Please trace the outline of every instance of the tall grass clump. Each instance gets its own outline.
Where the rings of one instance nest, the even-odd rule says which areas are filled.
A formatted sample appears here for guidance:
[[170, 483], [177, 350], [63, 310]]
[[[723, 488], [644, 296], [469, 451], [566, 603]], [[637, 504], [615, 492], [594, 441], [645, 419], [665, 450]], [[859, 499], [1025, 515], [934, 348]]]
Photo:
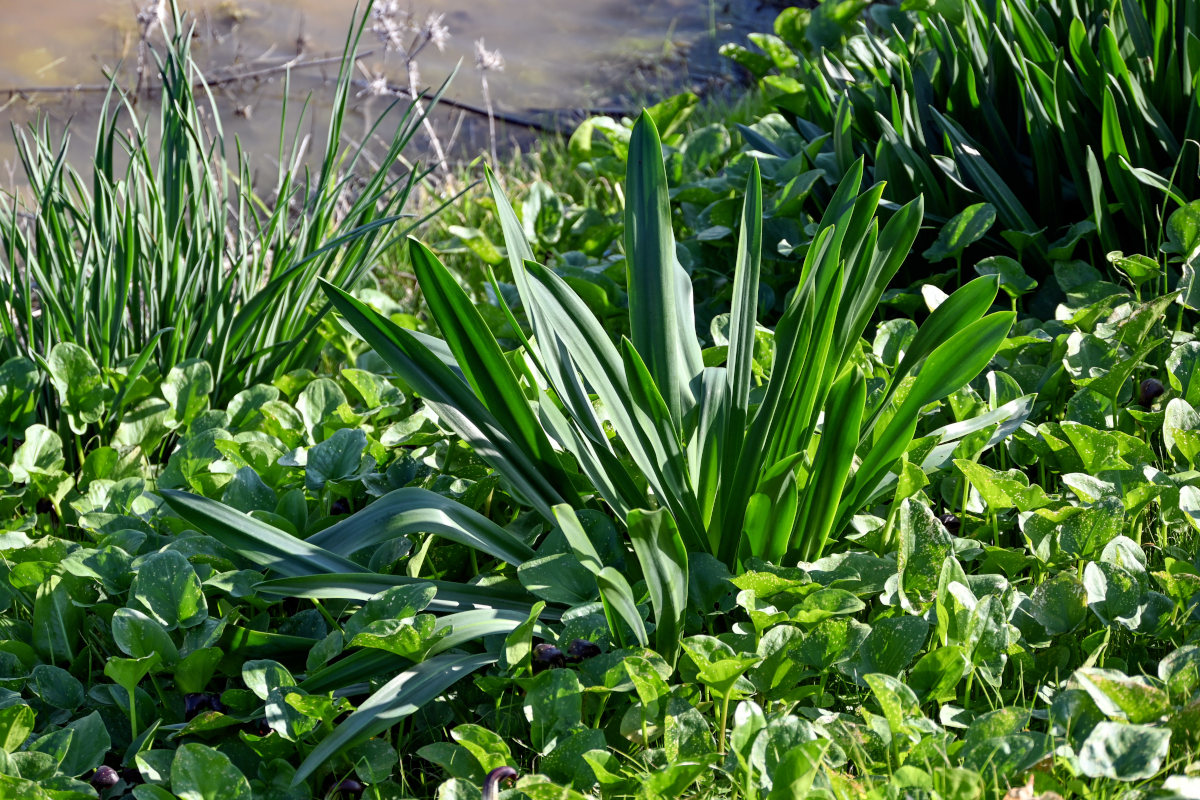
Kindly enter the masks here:
[[[383, 138], [382, 152], [371, 153], [377, 164], [394, 165], [424, 118], [413, 105], [389, 106], [355, 145], [344, 147], [344, 127], [356, 49], [364, 21], [351, 28], [336, 84], [323, 148], [310, 166], [309, 137], [289, 134], [285, 101], [274, 173], [265, 173], [223, 129], [218, 105], [190, 53], [190, 30], [174, 12], [174, 30], [162, 55], [154, 54], [161, 83], [157, 115], [140, 113], [136, 95], [113, 82], [101, 112], [90, 165], [81, 174], [68, 159], [69, 133], [57, 140], [46, 123], [15, 132], [24, 191], [0, 199], [0, 299], [0, 355], [17, 371], [46, 373], [55, 388], [93, 378], [96, 385], [86, 414], [72, 416], [72, 429], [95, 422], [102, 430], [118, 424], [139, 377], [154, 378], [197, 358], [211, 365], [213, 400], [226, 400], [246, 385], [315, 362], [321, 340], [310, 335], [329, 306], [317, 293], [318, 277], [349, 290], [362, 280], [388, 245], [386, 233], [399, 218], [419, 173], [387, 169], [356, 170], [370, 140]], [[56, 428], [64, 406], [72, 413], [70, 392], [56, 391], [39, 377], [38, 420]]]

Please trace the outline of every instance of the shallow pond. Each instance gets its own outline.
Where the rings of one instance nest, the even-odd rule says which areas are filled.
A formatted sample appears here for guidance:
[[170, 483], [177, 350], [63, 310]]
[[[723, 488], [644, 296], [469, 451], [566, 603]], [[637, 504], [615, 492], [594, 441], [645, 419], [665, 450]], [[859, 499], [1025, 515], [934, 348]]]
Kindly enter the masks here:
[[[722, 41], [742, 40], [748, 31], [768, 29], [776, 4], [752, 0], [404, 0], [399, 4], [419, 17], [442, 13], [450, 35], [443, 52], [427, 46], [418, 59], [421, 87], [437, 86], [462, 61], [447, 96], [471, 106], [482, 105], [481, 84], [475, 66], [475, 41], [484, 38], [487, 49], [503, 53], [504, 70], [487, 74], [495, 108], [518, 119], [548, 119], [546, 112], [629, 107], [629, 96], [648, 96], [722, 79], [727, 68], [715, 51]], [[350, 0], [178, 0], [195, 24], [194, 50], [198, 61], [210, 76], [246, 69], [266, 74], [220, 87], [227, 129], [238, 135], [248, 150], [274, 150], [283, 90], [281, 64], [296, 58], [310, 66], [292, 72], [293, 94], [312, 94], [319, 105], [338, 69], [334, 63], [311, 66], [312, 62], [341, 52], [356, 3]], [[140, 30], [132, 0], [0, 0], [0, 122], [27, 122], [45, 114], [58, 127], [70, 118], [75, 131], [90, 133], [102, 93], [85, 88], [103, 82], [104, 71], [122, 68], [128, 82], [137, 57]], [[367, 29], [359, 49], [370, 54], [363, 60], [362, 87], [371, 73], [383, 73], [391, 83], [407, 85], [404, 63], [396, 54], [384, 54], [378, 38]], [[477, 148], [482, 127], [476, 114], [465, 114], [466, 141]], [[0, 134], [0, 167], [15, 155], [10, 136]], [[511, 126], [501, 137], [515, 137], [520, 131]], [[371, 97], [356, 102], [369, 108]]]

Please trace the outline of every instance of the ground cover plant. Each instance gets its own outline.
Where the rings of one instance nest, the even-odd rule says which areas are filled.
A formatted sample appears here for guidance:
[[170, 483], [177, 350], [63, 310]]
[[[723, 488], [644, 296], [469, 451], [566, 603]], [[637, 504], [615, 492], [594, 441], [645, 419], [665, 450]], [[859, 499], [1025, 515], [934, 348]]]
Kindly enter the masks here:
[[[811, 151], [814, 164], [840, 175], [861, 155], [869, 157], [875, 179], [888, 181], [887, 199], [902, 203], [918, 193], [925, 197], [929, 212], [945, 222], [981, 200], [989, 203], [999, 226], [991, 251], [1019, 255], [1031, 273], [1068, 258], [1082, 241], [1094, 259], [1098, 251], [1152, 252], [1161, 242], [1166, 207], [1196, 196], [1198, 118], [1193, 110], [1196, 63], [1187, 53], [1194, 47], [1197, 9], [1190, 3], [1126, 2], [955, 4], [873, 8], [867, 20], [873, 32], [864, 34], [855, 0], [820, 6], [842, 20], [842, 26], [812, 25], [798, 8], [780, 14], [773, 33], [757, 35], [755, 48], [731, 47], [725, 51], [756, 74], [770, 98]], [[778, 128], [756, 145], [764, 149], [778, 148]]]
[[[1200, 585], [1200, 415], [1194, 311], [1175, 282], [1200, 260], [1200, 205], [1163, 198], [1162, 241], [1101, 259], [1083, 248], [1046, 263], [1018, 248], [1003, 262], [973, 248], [994, 204], [973, 202], [921, 228], [925, 198], [891, 204], [860, 130], [847, 170], [765, 110], [722, 134], [687, 127], [685, 96], [628, 121], [592, 121], [573, 143], [583, 169], [621, 177], [571, 224], [563, 249], [550, 241], [561, 198], [547, 185], [513, 206], [495, 177], [486, 181], [494, 220], [466, 235], [483, 256], [472, 277], [413, 240], [403, 255], [425, 302], [418, 317], [377, 291], [315, 287], [336, 310], [313, 324], [296, 361], [215, 396], [215, 367], [202, 360], [176, 365], [157, 392], [175, 426], [98, 428], [73, 440], [44, 425], [13, 427], [0, 468], [8, 522], [0, 546], [0, 796], [44, 798], [574, 797], [925, 798], [1193, 797], [1200, 660], [1194, 598]], [[838, 48], [863, 39], [852, 4], [814, 9], [792, 46]], [[6, 412], [36, 408], [17, 376], [5, 384]], [[602, 248], [571, 253], [595, 224]], [[939, 253], [959, 264], [937, 274]]]

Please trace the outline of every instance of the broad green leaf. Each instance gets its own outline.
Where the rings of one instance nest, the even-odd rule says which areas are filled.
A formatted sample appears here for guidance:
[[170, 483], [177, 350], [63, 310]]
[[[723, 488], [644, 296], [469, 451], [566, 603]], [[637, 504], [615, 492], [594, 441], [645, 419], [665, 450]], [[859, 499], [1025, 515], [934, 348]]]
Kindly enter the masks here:
[[329, 437], [310, 448], [308, 452], [305, 473], [305, 485], [308, 490], [315, 493], [321, 491], [328, 483], [354, 480], [371, 471], [375, 465], [373, 457], [363, 455], [367, 445], [366, 433], [360, 428], [340, 428]]
[[105, 664], [104, 674], [126, 690], [126, 697], [135, 697], [137, 683], [159, 665], [161, 660], [157, 652], [149, 655], [132, 659], [110, 657]]
[[928, 506], [913, 500], [904, 500], [899, 508], [900, 538], [897, 560], [900, 588], [910, 602], [923, 603], [932, 600], [936, 592], [943, 562], [952, 553], [952, 542], [949, 535]]
[[24, 440], [15, 452], [11, 466], [13, 480], [19, 483], [33, 483], [40, 478], [53, 478], [61, 474], [65, 461], [60, 437], [47, 427], [39, 424], [29, 427], [24, 433]]
[[33, 669], [25, 687], [44, 703], [54, 708], [69, 711], [73, 711], [83, 704], [85, 698], [83, 684], [65, 669], [45, 664], [38, 664]]
[[533, 606], [528, 617], [517, 625], [505, 638], [504, 657], [501, 665], [510, 673], [518, 676], [522, 675], [530, 669], [532, 649], [532, 638], [534, 627], [540, 614], [545, 607], [545, 603], [540, 601]]
[[1087, 616], [1087, 591], [1076, 575], [1069, 572], [1063, 572], [1058, 575], [1038, 585], [1031, 594], [1031, 614], [1053, 637], [1067, 633], [1078, 627]]
[[331, 379], [322, 377], [312, 381], [305, 386], [296, 402], [296, 408], [303, 420], [305, 428], [311, 440], [317, 443], [324, 438], [324, 426], [327, 420], [334, 419], [339, 408], [347, 404], [347, 398], [339, 385]]
[[922, 254], [931, 264], [949, 258], [958, 258], [966, 248], [983, 237], [996, 221], [996, 210], [990, 203], [981, 203], [969, 206], [949, 220], [941, 229], [934, 244]]
[[522, 585], [533, 595], [543, 600], [568, 606], [582, 605], [595, 599], [595, 583], [593, 576], [576, 558], [572, 553], [555, 553], [550, 555], [528, 559], [518, 567], [517, 574]]
[[174, 550], [166, 550], [146, 557], [138, 566], [130, 590], [130, 598], [139, 605], [168, 631], [181, 627], [188, 628], [202, 623], [208, 616], [207, 603], [199, 579], [192, 565], [182, 553]]
[[37, 587], [33, 610], [33, 645], [39, 656], [52, 663], [69, 663], [75, 656], [82, 630], [83, 610], [72, 601], [67, 580], [56, 575], [52, 575]]
[[902, 732], [909, 728], [907, 722], [909, 718], [921, 717], [920, 704], [916, 695], [909, 687], [891, 675], [875, 673], [863, 675], [863, 680], [872, 692], [884, 713], [894, 735]]
[[350, 639], [375, 621], [411, 618], [429, 606], [436, 594], [436, 587], [429, 583], [416, 583], [391, 587], [370, 598], [366, 603], [345, 622], [343, 631], [346, 638]]
[[69, 748], [60, 763], [58, 770], [61, 775], [76, 777], [95, 769], [102, 764], [111, 746], [110, 736], [99, 711], [94, 711], [88, 715], [72, 721], [64, 728], [73, 732]]
[[1015, 299], [1027, 294], [1037, 287], [1037, 282], [1026, 273], [1019, 261], [1005, 256], [992, 256], [979, 261], [975, 266], [975, 272], [982, 276], [995, 275], [999, 277], [1001, 289], [1011, 297]]
[[1133, 724], [1159, 723], [1168, 717], [1173, 711], [1167, 692], [1150, 684], [1147, 679], [1131, 677], [1112, 670], [1085, 668], [1075, 672], [1074, 677], [1103, 712], [1110, 717], [1127, 720]]
[[1014, 508], [1024, 511], [1030, 511], [1050, 505], [1051, 501], [1040, 485], [1029, 483], [1029, 479], [1022, 471], [1014, 469], [1003, 472], [993, 470], [981, 464], [963, 459], [955, 459], [954, 464], [980, 493], [990, 510], [995, 513]]
[[11, 439], [20, 437], [28, 427], [36, 421], [37, 389], [41, 379], [36, 365], [28, 359], [20, 356], [6, 360], [0, 366], [0, 435]]
[[772, 776], [773, 785], [771, 791], [767, 796], [767, 800], [789, 800], [793, 798], [808, 796], [814, 780], [821, 767], [831, 742], [827, 738], [798, 745], [788, 750], [774, 770]]
[[14, 752], [23, 745], [34, 729], [34, 713], [32, 708], [24, 704], [15, 704], [0, 710], [0, 747], [7, 753]]
[[47, 362], [51, 382], [66, 413], [72, 433], [82, 434], [86, 431], [87, 425], [99, 422], [104, 417], [106, 400], [111, 399], [111, 390], [105, 383], [99, 368], [90, 354], [82, 347], [71, 342], [61, 342], [52, 348]]
[[1084, 742], [1078, 753], [1080, 768], [1084, 775], [1095, 778], [1105, 777], [1123, 781], [1149, 780], [1158, 773], [1168, 753], [1171, 731], [1147, 725], [1135, 725], [1105, 721], [1097, 724]]
[[189, 743], [179, 746], [171, 765], [171, 790], [182, 800], [249, 800], [252, 796], [251, 789], [245, 777], [224, 753], [201, 744]]
[[186, 428], [205, 410], [209, 407], [210, 398], [214, 390], [214, 380], [212, 368], [205, 360], [193, 359], [178, 364], [171, 369], [162, 385], [162, 393], [170, 409], [166, 418], [166, 424], [172, 428]]
[[861, 676], [875, 672], [897, 676], [908, 666], [924, 646], [929, 630], [929, 624], [923, 618], [906, 616], [880, 620], [874, 623], [869, 633], [858, 650], [856, 662], [839, 666], [843, 672], [857, 680], [861, 680]]
[[135, 659], [155, 654], [160, 656], [164, 664], [173, 665], [179, 658], [178, 649], [163, 625], [140, 611], [130, 608], [117, 609], [112, 618], [111, 625], [113, 639], [122, 652]]
[[960, 647], [952, 645], [931, 650], [920, 658], [913, 667], [908, 677], [907, 684], [925, 702], [931, 701], [941, 703], [952, 701], [957, 697], [960, 683], [970, 668], [970, 664], [965, 654]]

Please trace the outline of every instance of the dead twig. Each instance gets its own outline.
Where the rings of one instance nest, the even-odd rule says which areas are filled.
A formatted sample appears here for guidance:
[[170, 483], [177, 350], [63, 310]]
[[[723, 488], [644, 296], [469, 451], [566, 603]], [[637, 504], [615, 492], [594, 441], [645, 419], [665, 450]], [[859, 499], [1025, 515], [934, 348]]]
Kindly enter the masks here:
[[[206, 85], [213, 88], [244, 81], [259, 80], [273, 76], [289, 70], [304, 69], [336, 63], [342, 61], [342, 56], [330, 56], [317, 59], [306, 59], [295, 57], [283, 63], [254, 70], [242, 71], [194, 81], [193, 88], [200, 88]], [[42, 94], [101, 93], [111, 90], [111, 84], [77, 84], [71, 85], [20, 87], [12, 87], [0, 89], [0, 96], [5, 96], [10, 100], [14, 98]], [[367, 51], [356, 56], [356, 60], [371, 56], [374, 51]], [[147, 93], [162, 89], [160, 85], [146, 87]]]

